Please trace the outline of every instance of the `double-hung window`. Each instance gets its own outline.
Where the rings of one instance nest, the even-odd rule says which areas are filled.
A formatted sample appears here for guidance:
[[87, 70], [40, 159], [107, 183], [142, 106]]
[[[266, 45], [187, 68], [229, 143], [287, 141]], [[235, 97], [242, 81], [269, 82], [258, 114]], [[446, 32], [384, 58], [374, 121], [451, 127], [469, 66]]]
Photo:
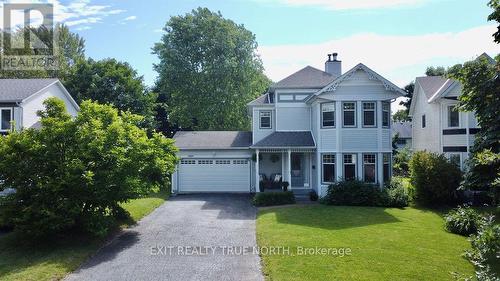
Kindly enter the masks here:
[[331, 102], [333, 103], [325, 103], [321, 104], [321, 110], [322, 114], [321, 116], [322, 122], [322, 127], [325, 128], [330, 128], [335, 127], [335, 103]]
[[345, 154], [343, 155], [344, 175], [344, 180], [348, 181], [349, 180], [355, 180], [356, 178], [356, 154]]
[[383, 156], [383, 180], [384, 182], [388, 182], [390, 180], [391, 176], [391, 154], [389, 153], [384, 153]]
[[259, 114], [259, 125], [260, 129], [270, 129], [272, 128], [271, 121], [271, 111], [260, 111]]
[[459, 113], [455, 106], [448, 106], [448, 127], [459, 127]]
[[344, 102], [343, 105], [343, 126], [346, 127], [356, 127], [356, 102]]
[[335, 155], [333, 154], [323, 154], [322, 157], [322, 171], [323, 173], [322, 178], [324, 183], [330, 183], [335, 182], [335, 174], [336, 176], [335, 169]]
[[371, 183], [375, 183], [376, 181], [376, 155], [374, 154], [364, 154], [363, 157], [363, 173], [364, 173], [363, 177], [365, 182]]
[[376, 127], [376, 103], [374, 102], [363, 102], [363, 127]]
[[0, 132], [7, 132], [11, 130], [12, 114], [12, 109], [10, 108], [0, 108], [0, 119], [1, 117], [0, 124]]
[[383, 102], [382, 105], [382, 126], [388, 128], [390, 125], [390, 103], [386, 102]]
[[448, 156], [449, 162], [455, 165], [459, 168], [461, 168], [461, 154], [459, 153], [449, 153]]

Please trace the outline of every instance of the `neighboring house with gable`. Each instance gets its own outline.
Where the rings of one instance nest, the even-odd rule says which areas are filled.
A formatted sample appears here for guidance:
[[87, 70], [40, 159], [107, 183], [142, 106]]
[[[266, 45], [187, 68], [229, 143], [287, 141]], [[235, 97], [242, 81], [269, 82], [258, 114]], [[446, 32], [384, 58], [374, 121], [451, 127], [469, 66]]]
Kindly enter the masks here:
[[59, 80], [50, 78], [48, 79], [0, 79], [0, 134], [6, 134], [13, 129], [20, 130], [23, 128], [37, 128], [40, 126], [39, 119], [37, 115], [37, 111], [44, 109], [43, 103], [47, 98], [54, 97], [60, 98], [65, 103], [68, 113], [75, 117], [80, 108]]
[[425, 150], [437, 153], [444, 153], [447, 158], [454, 162], [463, 169], [464, 165], [474, 141], [474, 136], [479, 130], [476, 119], [473, 113], [469, 112], [460, 112], [456, 108], [461, 91], [461, 85], [458, 81], [438, 76], [428, 76], [426, 77], [417, 77], [415, 83], [415, 89], [409, 113], [413, 121], [413, 150], [418, 151]]
[[325, 71], [308, 66], [274, 84], [261, 96], [247, 105], [252, 119], [252, 132], [177, 132], [174, 137], [179, 148], [180, 161], [172, 180], [172, 191], [178, 193], [201, 192], [259, 192], [263, 186], [267, 188], [276, 187], [271, 183], [279, 181], [288, 181], [293, 192], [316, 191], [319, 196], [325, 196], [327, 185], [343, 179], [358, 179], [381, 186], [390, 179], [392, 171], [392, 140], [390, 104], [398, 97], [405, 95], [404, 91], [377, 73], [361, 63], [344, 73], [336, 54], [331, 54], [325, 64]]

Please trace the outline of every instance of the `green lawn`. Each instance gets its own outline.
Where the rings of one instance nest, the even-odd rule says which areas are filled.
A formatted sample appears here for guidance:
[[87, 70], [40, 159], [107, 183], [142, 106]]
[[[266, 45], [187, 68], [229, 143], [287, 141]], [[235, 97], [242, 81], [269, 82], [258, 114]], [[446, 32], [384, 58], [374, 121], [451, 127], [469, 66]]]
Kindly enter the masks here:
[[257, 223], [257, 237], [259, 246], [279, 246], [290, 247], [292, 254], [298, 246], [306, 247], [347, 248], [352, 249], [352, 255], [343, 257], [315, 255], [306, 256], [292, 255], [262, 255], [265, 275], [268, 280], [453, 280], [451, 271], [473, 276], [474, 271], [472, 265], [461, 256], [464, 250], [471, 246], [465, 237], [447, 233], [443, 228], [444, 222], [440, 214], [430, 211], [411, 208], [402, 209], [367, 207], [347, 207], [316, 205], [314, 206], [296, 206], [284, 208], [275, 208], [259, 211]]
[[[92, 239], [84, 237], [71, 237], [48, 243], [39, 243], [32, 245], [24, 244], [16, 237], [15, 233], [11, 233], [4, 235], [0, 235], [0, 280], [34, 280], [38, 281], [47, 280], [57, 280], [62, 279], [65, 275], [74, 270], [86, 259], [98, 250], [100, 246], [104, 243], [104, 239]], [[165, 192], [160, 193], [156, 193], [144, 198], [133, 200], [128, 203], [122, 205], [131, 215], [132, 220], [127, 222], [122, 223], [122, 227], [126, 227], [148, 214], [164, 202], [169, 195]]]

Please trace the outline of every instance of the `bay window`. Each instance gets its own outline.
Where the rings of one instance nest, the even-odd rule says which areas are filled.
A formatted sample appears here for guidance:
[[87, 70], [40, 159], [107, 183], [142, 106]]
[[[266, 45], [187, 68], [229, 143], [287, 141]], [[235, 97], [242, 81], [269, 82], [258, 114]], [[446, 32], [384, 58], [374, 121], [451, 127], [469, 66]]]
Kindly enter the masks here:
[[321, 104], [321, 111], [322, 127], [325, 128], [331, 127], [335, 127], [335, 103], [325, 103]]
[[455, 106], [448, 106], [448, 127], [459, 127], [459, 113]]
[[384, 153], [383, 156], [383, 179], [384, 183], [390, 181], [391, 175], [391, 154], [389, 153]]
[[356, 103], [354, 102], [344, 102], [343, 105], [343, 126], [346, 127], [356, 127]]
[[383, 102], [382, 105], [382, 126], [388, 128], [390, 125], [390, 103], [386, 102]]
[[322, 179], [323, 183], [331, 183], [336, 181], [335, 176], [336, 175], [335, 170], [335, 155], [333, 154], [323, 154], [322, 157]]
[[363, 102], [363, 127], [376, 127], [376, 106], [375, 102]]
[[371, 183], [375, 183], [376, 181], [376, 155], [374, 154], [364, 154], [363, 157], [363, 178], [365, 182]]
[[356, 154], [345, 154], [343, 155], [344, 175], [344, 180], [348, 181], [349, 180], [355, 180], [356, 178]]

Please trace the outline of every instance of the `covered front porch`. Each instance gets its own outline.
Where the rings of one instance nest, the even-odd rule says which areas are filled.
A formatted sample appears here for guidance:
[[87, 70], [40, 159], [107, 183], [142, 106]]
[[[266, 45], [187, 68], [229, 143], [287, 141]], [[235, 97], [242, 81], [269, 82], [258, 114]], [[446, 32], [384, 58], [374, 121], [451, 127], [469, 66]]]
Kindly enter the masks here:
[[256, 191], [258, 192], [282, 190], [282, 182], [287, 182], [289, 191], [299, 192], [302, 191], [310, 191], [313, 186], [313, 159], [315, 150], [310, 148], [261, 148], [255, 150], [255, 161]]

